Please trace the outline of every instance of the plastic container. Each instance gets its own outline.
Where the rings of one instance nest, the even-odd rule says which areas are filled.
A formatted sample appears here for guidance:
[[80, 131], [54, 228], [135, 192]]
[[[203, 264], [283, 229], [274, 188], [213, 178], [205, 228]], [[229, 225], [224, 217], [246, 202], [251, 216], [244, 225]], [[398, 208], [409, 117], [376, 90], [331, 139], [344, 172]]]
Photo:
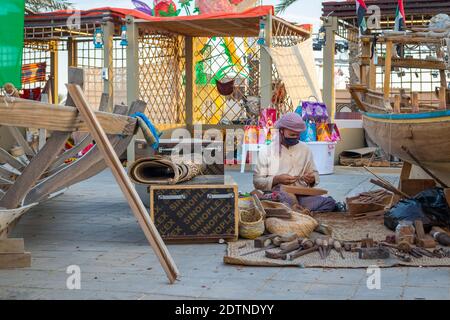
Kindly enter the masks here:
[[415, 236], [415, 229], [412, 222], [410, 221], [404, 220], [399, 222], [396, 228], [396, 243], [406, 242], [410, 244], [414, 244]]
[[320, 175], [334, 174], [334, 162], [336, 147], [336, 142], [308, 142], [306, 143], [312, 151], [314, 161], [318, 171]]

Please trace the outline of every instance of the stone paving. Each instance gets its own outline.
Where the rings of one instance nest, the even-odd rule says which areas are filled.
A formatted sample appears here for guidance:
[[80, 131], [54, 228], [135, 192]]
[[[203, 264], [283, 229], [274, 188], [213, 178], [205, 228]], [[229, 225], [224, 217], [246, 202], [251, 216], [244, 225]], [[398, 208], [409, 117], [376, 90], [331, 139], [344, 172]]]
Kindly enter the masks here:
[[[168, 286], [165, 275], [110, 173], [106, 171], [96, 177], [73, 187], [63, 195], [28, 212], [18, 224], [13, 236], [25, 238], [26, 249], [32, 252], [32, 268], [0, 271], [0, 299], [221, 299], [450, 299], [450, 268], [394, 268], [381, 270], [381, 290], [369, 290], [366, 284], [368, 276], [365, 269], [319, 269], [243, 267], [225, 265], [222, 261], [226, 246], [219, 244], [187, 245], [170, 245], [169, 249], [182, 274], [181, 281]], [[370, 176], [361, 169], [336, 168], [336, 174], [322, 177], [321, 186], [330, 190], [332, 195], [340, 201], [347, 195], [372, 188], [369, 182]], [[81, 290], [68, 290], [66, 283], [69, 276], [66, 272], [69, 265], [78, 265], [81, 270]], [[240, 174], [236, 171], [228, 171], [239, 183], [241, 191], [251, 191], [251, 173]], [[381, 175], [393, 182], [398, 181], [398, 170], [387, 170]]]

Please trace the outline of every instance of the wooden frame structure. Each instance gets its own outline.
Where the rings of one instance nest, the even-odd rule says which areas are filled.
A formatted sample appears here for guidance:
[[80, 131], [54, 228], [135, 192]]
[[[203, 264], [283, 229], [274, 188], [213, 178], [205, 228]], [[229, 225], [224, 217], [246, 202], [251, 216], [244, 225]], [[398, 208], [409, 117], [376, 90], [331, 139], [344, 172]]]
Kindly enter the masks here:
[[[335, 38], [339, 37], [349, 41], [354, 49], [350, 51], [350, 69], [353, 69], [352, 62], [358, 62], [358, 58], [360, 45], [355, 6], [355, 2], [330, 1], [322, 3], [322, 18], [326, 36], [326, 44], [324, 54], [324, 100], [330, 110], [331, 114], [334, 114], [336, 102], [335, 96], [334, 79], [328, 75], [334, 75]], [[426, 26], [431, 18], [439, 13], [450, 12], [450, 2], [442, 0], [409, 0], [404, 2], [405, 10], [407, 17], [405, 17], [406, 25], [408, 29]], [[397, 0], [366, 0], [367, 7], [376, 6], [380, 9], [379, 29], [375, 30], [375, 32], [394, 29]], [[384, 81], [381, 63], [372, 79], [372, 87], [378, 86], [381, 87]], [[422, 76], [425, 72], [429, 74], [429, 70], [421, 68], [416, 71], [412, 71], [412, 77], [418, 81], [425, 82]], [[408, 61], [400, 63], [394, 60], [392, 68], [402, 68], [408, 65]], [[386, 52], [386, 47], [384, 43], [378, 43], [378, 49], [379, 53]], [[355, 77], [351, 77], [351, 84], [355, 84], [360, 81]], [[424, 59], [429, 52], [422, 52], [420, 59]], [[411, 53], [406, 48], [405, 55], [416, 55], [415, 52]], [[403, 78], [408, 78], [408, 76], [399, 79], [400, 85], [403, 86]], [[429, 94], [419, 94], [424, 98], [429, 97]]]
[[[251, 57], [256, 59], [255, 95], [261, 98], [260, 105], [266, 107], [272, 105], [272, 84], [277, 75], [269, 54], [264, 49], [260, 51], [256, 41], [260, 33], [260, 23], [265, 23], [265, 45], [270, 46], [287, 46], [295, 44], [310, 37], [310, 32], [303, 28], [289, 23], [273, 15], [272, 6], [256, 7], [257, 13], [220, 15], [216, 17], [204, 17], [200, 16], [148, 19], [135, 19], [131, 16], [127, 18], [128, 28], [130, 34], [127, 58], [128, 78], [127, 78], [129, 99], [144, 99], [151, 104], [150, 119], [162, 129], [177, 126], [186, 126], [191, 129], [195, 124], [212, 125], [218, 128], [231, 127], [220, 122], [223, 116], [210, 108], [220, 109], [224, 107], [226, 98], [219, 94], [213, 85], [200, 85], [196, 76], [199, 52], [209, 47], [213, 52], [223, 45], [211, 40], [215, 37], [235, 42], [229, 52], [233, 59], [243, 59], [241, 71], [249, 66]], [[251, 91], [249, 81], [239, 77], [239, 72], [235, 72], [225, 80], [241, 84], [246, 88], [238, 91], [244, 95]], [[281, 112], [294, 109], [292, 105], [283, 106]], [[219, 68], [224, 66], [224, 62], [213, 62]]]

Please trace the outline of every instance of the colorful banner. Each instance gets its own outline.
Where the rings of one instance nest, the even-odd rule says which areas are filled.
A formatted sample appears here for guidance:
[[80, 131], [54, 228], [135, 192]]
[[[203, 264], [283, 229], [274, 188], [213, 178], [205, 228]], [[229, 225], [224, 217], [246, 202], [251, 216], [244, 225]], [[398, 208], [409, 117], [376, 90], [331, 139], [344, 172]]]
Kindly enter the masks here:
[[42, 63], [35, 63], [23, 65], [22, 70], [22, 79], [21, 77], [22, 84], [26, 84], [38, 82], [44, 82], [47, 80], [46, 77], [46, 63], [44, 62]]
[[364, 0], [356, 0], [356, 11], [358, 24], [360, 32], [360, 34], [364, 34], [366, 32], [367, 28], [367, 24], [365, 19], [366, 11], [367, 13], [367, 8], [366, 4]]
[[22, 59], [24, 39], [24, 16], [25, 0], [10, 0], [6, 1], [2, 1], [0, 8], [0, 86], [2, 86], [6, 83], [11, 83], [18, 88], [21, 88], [21, 79]]

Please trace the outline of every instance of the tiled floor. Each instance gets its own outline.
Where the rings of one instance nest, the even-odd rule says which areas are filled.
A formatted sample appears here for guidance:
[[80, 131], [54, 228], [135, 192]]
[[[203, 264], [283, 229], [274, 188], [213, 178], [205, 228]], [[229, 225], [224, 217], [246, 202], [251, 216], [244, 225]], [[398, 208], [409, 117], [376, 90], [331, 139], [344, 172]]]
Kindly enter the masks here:
[[[450, 299], [450, 268], [403, 268], [381, 269], [381, 290], [368, 290], [367, 283], [368, 275], [365, 269], [316, 269], [237, 267], [223, 264], [222, 260], [226, 247], [220, 244], [188, 245], [170, 245], [169, 249], [182, 274], [181, 280], [174, 285], [168, 285], [165, 275], [110, 173], [106, 171], [95, 178], [73, 187], [63, 195], [28, 212], [16, 228], [14, 236], [25, 238], [27, 250], [32, 252], [32, 268], [0, 271], [0, 299], [221, 299]], [[330, 190], [334, 197], [341, 200], [351, 193], [372, 188], [368, 181], [370, 177], [360, 169], [350, 169], [336, 168], [336, 174], [322, 177], [321, 186]], [[69, 276], [66, 272], [69, 265], [78, 265], [81, 270], [81, 290], [68, 290], [66, 283]], [[239, 183], [241, 191], [251, 191], [251, 175], [230, 172]], [[393, 182], [397, 181], [398, 172], [388, 170], [382, 175]]]

